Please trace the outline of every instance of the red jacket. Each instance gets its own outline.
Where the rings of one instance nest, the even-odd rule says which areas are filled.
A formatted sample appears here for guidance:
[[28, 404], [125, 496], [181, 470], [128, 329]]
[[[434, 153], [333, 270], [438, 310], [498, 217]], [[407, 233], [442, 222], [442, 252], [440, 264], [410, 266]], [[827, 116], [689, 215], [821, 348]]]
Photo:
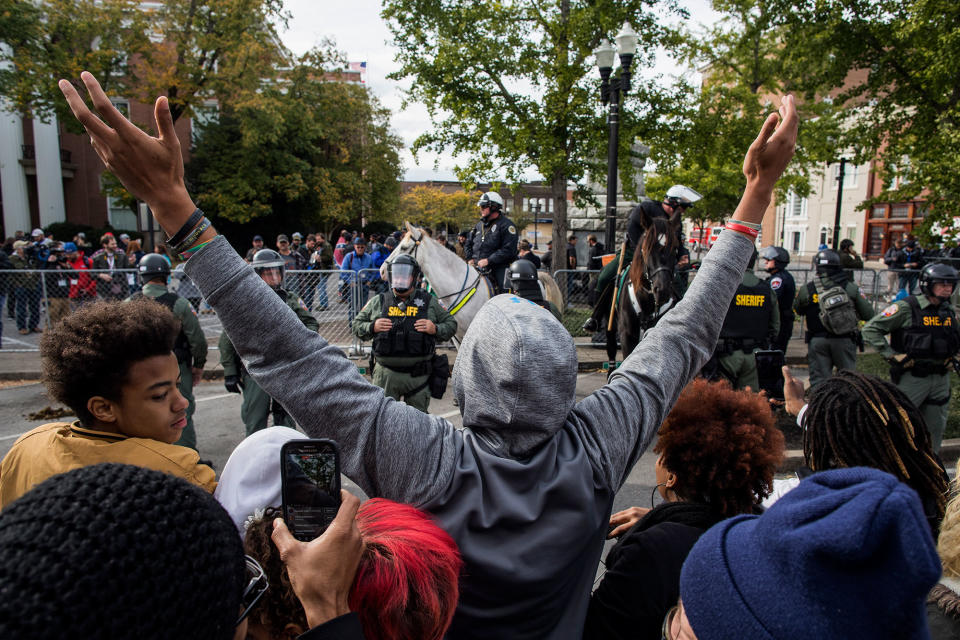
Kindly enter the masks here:
[[[70, 278], [69, 299], [88, 299], [96, 297], [96, 283], [92, 277], [88, 274], [82, 273], [73, 273]], [[71, 268], [78, 272], [88, 270], [92, 268], [92, 263], [90, 259], [79, 253], [77, 259], [73, 261], [67, 261]]]

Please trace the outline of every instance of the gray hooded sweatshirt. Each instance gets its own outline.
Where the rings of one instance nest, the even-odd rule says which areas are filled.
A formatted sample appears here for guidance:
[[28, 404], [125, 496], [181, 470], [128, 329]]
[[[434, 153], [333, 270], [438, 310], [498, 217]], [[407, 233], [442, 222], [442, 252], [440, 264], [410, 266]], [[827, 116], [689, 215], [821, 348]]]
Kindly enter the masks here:
[[754, 246], [743, 234], [727, 233], [712, 248], [683, 300], [660, 321], [604, 387], [575, 404], [576, 353], [569, 335], [547, 310], [517, 296], [500, 295], [486, 304], [466, 332], [454, 369], [453, 387], [463, 416], [464, 430], [384, 396], [382, 390], [366, 381], [341, 351], [307, 328], [232, 249], [224, 237], [218, 237], [188, 261], [187, 271], [219, 316], [250, 373], [268, 394], [280, 401], [310, 436], [336, 439], [341, 448], [343, 472], [370, 496], [380, 496], [424, 508], [456, 540], [465, 561], [460, 600], [449, 638], [579, 638], [615, 495], [681, 391], [712, 353], [727, 307]]

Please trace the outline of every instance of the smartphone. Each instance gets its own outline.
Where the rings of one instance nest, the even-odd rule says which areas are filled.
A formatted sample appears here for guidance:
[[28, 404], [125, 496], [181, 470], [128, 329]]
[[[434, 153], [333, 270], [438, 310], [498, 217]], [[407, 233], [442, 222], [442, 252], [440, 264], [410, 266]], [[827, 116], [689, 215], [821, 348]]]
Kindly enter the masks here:
[[765, 391], [768, 398], [784, 400], [784, 381], [782, 369], [785, 363], [784, 352], [780, 350], [763, 350], [755, 352], [758, 381], [760, 390]]
[[302, 541], [310, 541], [322, 534], [336, 516], [340, 505], [340, 463], [338, 447], [334, 441], [325, 439], [305, 439], [286, 442], [281, 446], [282, 511], [285, 523], [295, 538]]

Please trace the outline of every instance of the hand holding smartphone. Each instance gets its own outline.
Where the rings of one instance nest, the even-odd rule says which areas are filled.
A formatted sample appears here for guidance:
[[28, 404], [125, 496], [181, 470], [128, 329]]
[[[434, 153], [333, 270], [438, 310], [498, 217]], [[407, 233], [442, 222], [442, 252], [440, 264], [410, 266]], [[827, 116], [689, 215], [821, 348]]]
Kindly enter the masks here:
[[779, 350], [762, 350], [755, 353], [759, 390], [765, 391], [768, 398], [780, 400], [784, 400], [784, 380], [782, 370], [785, 363], [784, 358], [784, 352]]
[[340, 471], [339, 452], [335, 442], [324, 439], [308, 439], [287, 441], [281, 448], [282, 509], [284, 522], [296, 540], [310, 541], [322, 534], [334, 519], [340, 506]]

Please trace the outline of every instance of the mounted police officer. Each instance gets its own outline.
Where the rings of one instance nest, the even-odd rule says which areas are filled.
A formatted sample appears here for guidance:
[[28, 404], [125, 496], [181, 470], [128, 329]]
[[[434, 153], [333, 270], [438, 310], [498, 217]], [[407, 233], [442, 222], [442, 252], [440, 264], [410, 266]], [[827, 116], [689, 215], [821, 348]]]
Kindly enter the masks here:
[[[219, 340], [220, 360], [224, 370], [224, 384], [227, 391], [233, 393], [242, 393], [241, 417], [248, 436], [256, 431], [267, 427], [268, 417], [272, 412], [274, 426], [282, 426], [295, 427], [295, 423], [279, 403], [273, 400], [256, 382], [248, 373], [227, 334], [222, 332]], [[255, 271], [298, 316], [305, 326], [312, 331], [319, 330], [319, 324], [296, 293], [283, 289], [285, 266], [284, 257], [272, 249], [261, 249], [255, 253], [251, 264]]]
[[448, 340], [457, 332], [457, 321], [439, 303], [436, 298], [417, 286], [420, 273], [419, 266], [412, 256], [402, 254], [387, 264], [389, 290], [372, 298], [356, 316], [352, 324], [353, 333], [363, 340], [373, 340], [373, 353], [376, 359], [371, 381], [384, 390], [384, 394], [427, 413], [431, 394], [429, 383], [436, 343]]
[[[929, 429], [934, 450], [939, 452], [947, 419], [950, 396], [950, 369], [960, 349], [960, 327], [956, 313], [949, 300], [956, 287], [958, 276], [957, 270], [945, 264], [930, 264], [924, 267], [919, 278], [920, 289], [923, 295], [912, 295], [889, 306], [867, 323], [862, 330], [864, 340], [873, 346], [890, 364], [891, 378], [920, 410]], [[889, 344], [885, 337], [888, 333], [891, 337]]]
[[[854, 369], [856, 365], [856, 351], [860, 336], [855, 323], [840, 333], [825, 326], [822, 317], [827, 311], [823, 301], [833, 302], [845, 295], [852, 305], [851, 313], [854, 319], [869, 320], [874, 314], [870, 304], [860, 293], [856, 284], [848, 279], [842, 268], [840, 256], [834, 250], [824, 249], [816, 254], [814, 261], [817, 277], [798, 289], [793, 311], [806, 317], [806, 329], [805, 340], [808, 344], [808, 358], [811, 387], [832, 376], [834, 366], [838, 369]], [[821, 295], [828, 291], [843, 289], [843, 294], [828, 299]], [[838, 305], [850, 307], [843, 298]]]
[[181, 323], [181, 330], [175, 342], [174, 351], [178, 361], [180, 373], [179, 391], [189, 402], [187, 410], [187, 424], [176, 444], [197, 450], [196, 432], [192, 417], [196, 407], [192, 388], [201, 380], [207, 354], [207, 343], [193, 307], [187, 299], [167, 290], [167, 283], [171, 272], [170, 265], [164, 256], [157, 254], [146, 254], [140, 260], [138, 268], [143, 286], [142, 290], [129, 298], [147, 297], [153, 299], [169, 308]]
[[793, 305], [796, 294], [796, 286], [794, 278], [786, 269], [790, 261], [790, 255], [783, 247], [770, 246], [760, 250], [759, 257], [764, 260], [764, 270], [770, 274], [769, 285], [776, 295], [779, 307], [780, 323], [779, 332], [772, 343], [772, 349], [780, 350], [786, 353], [787, 347], [793, 331], [794, 320]]
[[516, 259], [518, 254], [518, 237], [517, 228], [511, 220], [505, 217], [503, 212], [504, 202], [500, 194], [491, 191], [483, 194], [478, 202], [481, 212], [481, 220], [471, 232], [464, 246], [465, 258], [470, 264], [482, 270], [488, 270], [497, 293], [501, 293], [505, 273], [510, 263]]
[[537, 270], [533, 263], [526, 259], [518, 259], [510, 265], [503, 284], [505, 290], [535, 303], [550, 311], [562, 323], [562, 315], [556, 305], [544, 298], [542, 289], [538, 276]]
[[[583, 325], [583, 330], [589, 332], [605, 329], [608, 316], [610, 311], [615, 279], [619, 274], [621, 252], [623, 252], [622, 266], [625, 271], [632, 261], [634, 252], [644, 231], [643, 220], [645, 216], [652, 218], [656, 217], [671, 218], [674, 214], [678, 215], [698, 201], [702, 199], [702, 195], [690, 188], [683, 185], [673, 185], [666, 193], [662, 202], [646, 199], [632, 209], [628, 219], [626, 245], [626, 250], [618, 250], [615, 257], [601, 271], [597, 278], [596, 292], [600, 294], [592, 314]], [[677, 272], [685, 274], [689, 263], [689, 251], [686, 247], [682, 231], [678, 230]], [[686, 289], [685, 280], [680, 290], [681, 295]], [[614, 239], [608, 239], [608, 250], [612, 243]]]
[[710, 370], [710, 362], [705, 367], [705, 377], [722, 377], [730, 381], [734, 389], [742, 389], [749, 386], [753, 391], [760, 391], [754, 351], [767, 349], [780, 332], [780, 315], [776, 296], [768, 280], [761, 280], [752, 272], [758, 255], [755, 250], [726, 314], [714, 356], [716, 367], [715, 371]]

